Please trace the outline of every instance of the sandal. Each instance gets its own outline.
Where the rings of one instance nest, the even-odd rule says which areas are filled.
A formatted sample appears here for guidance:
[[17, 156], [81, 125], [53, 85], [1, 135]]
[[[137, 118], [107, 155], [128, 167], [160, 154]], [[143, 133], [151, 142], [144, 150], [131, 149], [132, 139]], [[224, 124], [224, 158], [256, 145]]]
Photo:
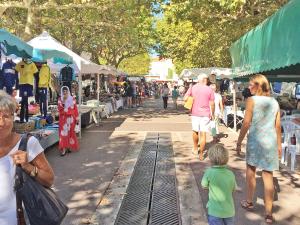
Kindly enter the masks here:
[[63, 149], [60, 154], [61, 157], [62, 155], [62, 157], [66, 155], [67, 151], [64, 149]]
[[252, 202], [248, 202], [247, 200], [244, 200], [240, 202], [242, 208], [243, 208], [248, 211], [252, 211], [254, 208], [254, 206]]
[[266, 215], [265, 218], [265, 223], [268, 224], [272, 224], [274, 221], [274, 217], [271, 215]]
[[196, 150], [192, 149], [192, 154], [194, 155], [198, 155], [199, 153], [198, 149]]

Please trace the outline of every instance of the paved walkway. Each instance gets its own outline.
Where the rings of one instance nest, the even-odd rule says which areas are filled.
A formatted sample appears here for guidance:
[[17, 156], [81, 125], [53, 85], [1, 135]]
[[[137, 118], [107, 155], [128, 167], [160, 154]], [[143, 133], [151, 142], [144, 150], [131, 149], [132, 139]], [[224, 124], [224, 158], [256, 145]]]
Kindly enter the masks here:
[[[138, 109], [122, 110], [110, 118], [103, 121], [101, 127], [94, 127], [84, 130], [81, 142], [81, 150], [77, 153], [72, 153], [64, 157], [59, 157], [54, 148], [49, 150], [46, 154], [55, 171], [56, 177], [55, 186], [59, 195], [69, 204], [70, 210], [63, 224], [68, 225], [86, 224], [90, 222], [94, 224], [113, 225], [115, 220], [136, 162], [147, 133], [151, 132], [162, 133], [169, 133], [172, 138], [176, 167], [177, 185], [179, 196], [182, 225], [198, 225], [207, 224], [205, 213], [205, 205], [207, 201], [207, 194], [199, 185], [205, 167], [209, 165], [208, 158], [201, 162], [191, 154], [192, 143], [189, 117], [183, 110], [162, 109], [162, 100], [148, 100], [146, 106]], [[233, 170], [236, 176], [239, 189], [235, 194], [236, 210], [237, 214], [236, 225], [257, 225], [262, 223], [263, 213], [263, 192], [260, 174], [257, 179], [257, 200], [256, 209], [253, 213], [246, 212], [239, 206], [239, 202], [245, 195], [245, 163], [243, 159], [235, 156], [234, 151], [236, 134], [223, 126], [221, 130], [225, 137], [220, 140], [230, 151], [230, 160], [229, 165]], [[274, 215], [279, 224], [300, 224], [300, 184], [299, 175], [291, 175], [285, 171], [275, 172], [276, 191], [274, 207]]]

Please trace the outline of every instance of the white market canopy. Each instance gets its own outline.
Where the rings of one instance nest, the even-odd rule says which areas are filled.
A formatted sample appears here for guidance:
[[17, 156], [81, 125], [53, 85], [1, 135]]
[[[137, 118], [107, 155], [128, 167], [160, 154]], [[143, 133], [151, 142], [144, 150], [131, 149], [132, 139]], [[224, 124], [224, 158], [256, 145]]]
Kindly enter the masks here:
[[[45, 31], [42, 34], [34, 38], [27, 43], [36, 49], [47, 50], [57, 50], [65, 53], [71, 57], [75, 66], [73, 67], [75, 71], [75, 73], [88, 74], [110, 74], [115, 75], [116, 71], [113, 67], [108, 66], [104, 65], [99, 65], [92, 62], [83, 58], [68, 48], [63, 45]], [[52, 61], [49, 61], [48, 64], [51, 68], [52, 73], [59, 73], [60, 69], [66, 65], [63, 64], [56, 64]]]
[[211, 68], [198, 68], [184, 69], [181, 73], [179, 77], [182, 79], [190, 79], [197, 80], [198, 75], [202, 73], [204, 73], [208, 75], [213, 74], [215, 74], [217, 78], [217, 79], [230, 78], [231, 78], [232, 74], [232, 70], [229, 68], [209, 67]]

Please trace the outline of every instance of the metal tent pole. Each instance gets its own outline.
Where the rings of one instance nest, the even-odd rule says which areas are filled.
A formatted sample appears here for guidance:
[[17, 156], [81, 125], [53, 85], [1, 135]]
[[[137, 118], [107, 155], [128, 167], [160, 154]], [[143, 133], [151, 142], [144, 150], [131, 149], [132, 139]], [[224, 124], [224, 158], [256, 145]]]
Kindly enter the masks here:
[[78, 75], [79, 81], [79, 92], [78, 90], [79, 97], [78, 95], [79, 103], [78, 109], [79, 111], [79, 126], [80, 128], [79, 137], [80, 139], [82, 135], [81, 132], [81, 111], [82, 95], [82, 75], [80, 71]]
[[233, 103], [234, 119], [234, 130], [237, 131], [237, 125], [236, 121], [237, 117], [237, 110], [236, 95], [236, 83], [237, 82], [233, 81]]
[[100, 101], [100, 74], [97, 74], [97, 100]]

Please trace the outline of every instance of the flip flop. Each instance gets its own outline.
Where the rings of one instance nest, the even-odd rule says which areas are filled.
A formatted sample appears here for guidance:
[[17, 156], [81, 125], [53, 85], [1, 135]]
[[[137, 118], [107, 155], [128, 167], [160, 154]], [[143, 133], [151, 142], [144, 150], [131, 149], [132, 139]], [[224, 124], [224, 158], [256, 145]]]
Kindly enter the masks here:
[[266, 215], [265, 218], [265, 223], [268, 224], [273, 224], [274, 220], [274, 217], [271, 215]]
[[242, 208], [243, 208], [248, 211], [252, 211], [254, 208], [254, 206], [252, 202], [248, 202], [247, 200], [242, 200], [240, 203]]
[[194, 155], [198, 155], [199, 154], [199, 150], [196, 150], [192, 149], [192, 154]]

